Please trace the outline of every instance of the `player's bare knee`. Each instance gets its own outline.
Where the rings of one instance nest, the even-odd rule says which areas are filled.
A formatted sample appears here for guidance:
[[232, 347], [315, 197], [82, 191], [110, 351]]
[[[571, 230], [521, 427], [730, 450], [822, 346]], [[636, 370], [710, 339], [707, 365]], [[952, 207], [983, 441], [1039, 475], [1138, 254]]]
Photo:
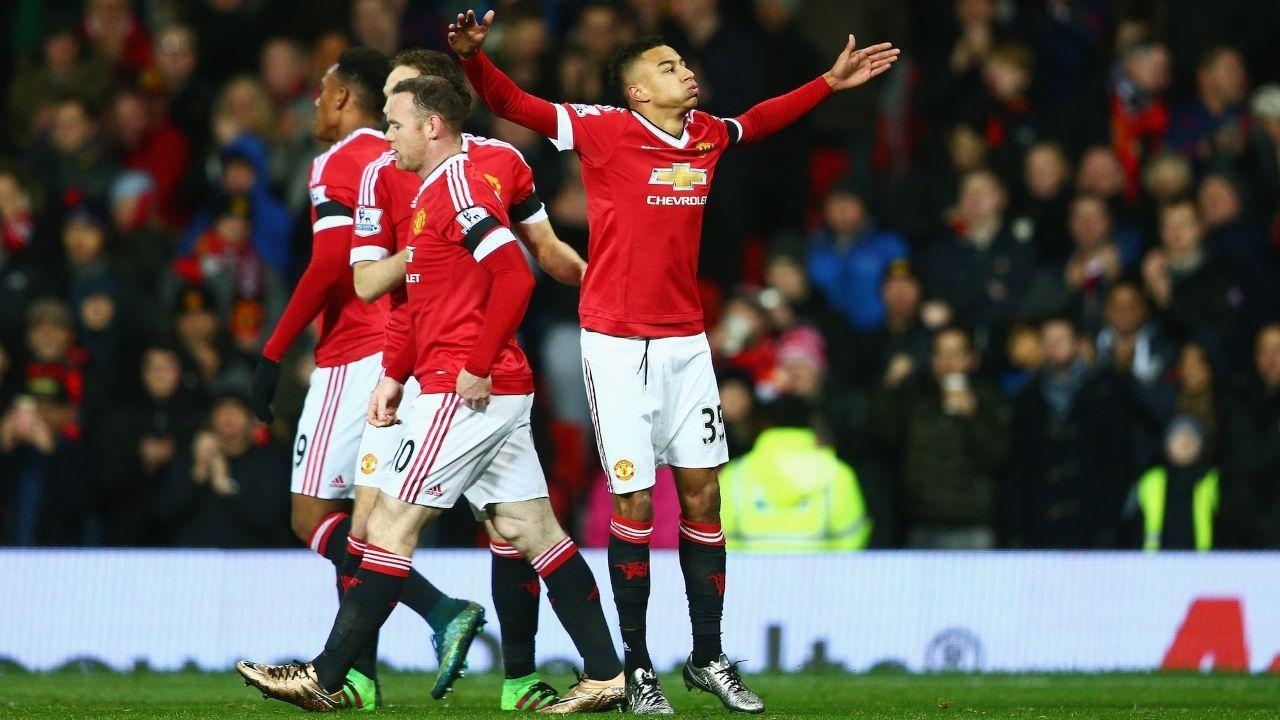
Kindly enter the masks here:
[[652, 522], [654, 514], [652, 499], [652, 489], [643, 489], [625, 494], [617, 494], [613, 496], [615, 513], [621, 517], [630, 521], [648, 523]]
[[691, 474], [683, 478], [677, 484], [678, 493], [683, 517], [691, 521], [714, 523], [720, 521], [720, 508], [721, 500], [717, 473], [710, 472]]

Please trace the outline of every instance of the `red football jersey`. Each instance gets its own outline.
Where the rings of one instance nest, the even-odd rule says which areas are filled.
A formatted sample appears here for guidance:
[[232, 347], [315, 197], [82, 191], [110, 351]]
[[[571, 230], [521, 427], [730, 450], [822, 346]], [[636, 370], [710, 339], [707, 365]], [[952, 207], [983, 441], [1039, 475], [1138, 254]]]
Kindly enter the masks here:
[[[508, 228], [508, 213], [489, 182], [463, 151], [446, 160], [422, 181], [411, 206], [405, 286], [416, 351], [413, 372], [425, 393], [454, 392], [459, 371], [466, 365], [485, 326], [488, 301], [493, 284], [490, 272], [481, 265], [485, 258], [516, 238]], [[490, 367], [493, 395], [530, 394], [534, 389], [532, 373], [526, 357], [513, 336], [507, 336]], [[521, 272], [528, 273], [528, 266], [520, 259]], [[513, 332], [519, 321], [518, 317], [509, 329]]]
[[704, 331], [697, 281], [701, 229], [705, 206], [718, 160], [740, 131], [731, 134], [730, 122], [695, 110], [688, 112], [681, 137], [673, 137], [630, 110], [595, 105], [557, 104], [558, 134], [551, 140], [561, 150], [574, 149], [582, 160], [582, 178], [588, 205], [589, 263], [581, 291], [580, 322], [585, 329], [622, 337], [667, 337], [691, 335]]
[[[356, 208], [360, 182], [366, 165], [386, 151], [387, 143], [382, 133], [371, 129], [360, 129], [337, 143], [313, 161], [310, 176], [311, 216], [315, 238], [319, 241], [323, 230], [351, 224], [351, 211]], [[355, 294], [351, 268], [347, 265], [342, 280], [335, 285], [318, 317], [319, 338], [315, 350], [316, 366], [329, 367], [353, 362], [382, 350], [389, 307], [388, 301], [364, 303]], [[351, 236], [329, 234], [333, 241], [340, 237], [345, 240]], [[345, 207], [345, 212], [337, 209], [338, 205]]]
[[[405, 247], [412, 233], [410, 227], [411, 205], [422, 184], [422, 179], [416, 173], [397, 169], [393, 153], [389, 150], [366, 166], [361, 182], [350, 254], [350, 263], [381, 260]], [[511, 222], [535, 222], [547, 218], [543, 204], [536, 192], [532, 171], [519, 151], [509, 143], [463, 133], [462, 139], [463, 150], [505, 205]], [[405, 301], [405, 290], [402, 284], [389, 293], [392, 312], [386, 324], [385, 353], [397, 353], [406, 335], [408, 320], [406, 314], [397, 310]]]

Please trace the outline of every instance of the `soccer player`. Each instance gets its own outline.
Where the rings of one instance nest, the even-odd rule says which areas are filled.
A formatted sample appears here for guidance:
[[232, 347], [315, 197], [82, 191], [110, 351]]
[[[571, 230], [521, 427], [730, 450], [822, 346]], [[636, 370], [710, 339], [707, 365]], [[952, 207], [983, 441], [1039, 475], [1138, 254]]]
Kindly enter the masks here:
[[[252, 382], [254, 412], [267, 423], [275, 419], [270, 407], [279, 375], [279, 362], [302, 330], [319, 316], [314, 370], [297, 429], [292, 476], [292, 528], [300, 539], [333, 563], [339, 575], [339, 594], [356, 569], [343, 574], [353, 529], [348, 510], [354, 486], [368, 478], [358, 470], [357, 448], [362, 436], [369, 400], [382, 372], [382, 349], [388, 312], [387, 303], [367, 304], [356, 298], [348, 260], [358, 185], [366, 165], [386, 151], [387, 143], [382, 131], [383, 86], [388, 70], [388, 58], [373, 49], [355, 48], [345, 51], [322, 80], [322, 92], [317, 100], [316, 137], [336, 143], [313, 162], [310, 176], [313, 228], [313, 254], [278, 324], [266, 343]], [[461, 672], [467, 648], [483, 622], [483, 610], [478, 604], [448, 597], [415, 571], [406, 582], [402, 602], [424, 618], [434, 630], [439, 669], [433, 693], [440, 697]], [[354, 665], [350, 680], [360, 705], [376, 702], [376, 646], [371, 646]], [[377, 496], [377, 487], [354, 488], [358, 503], [370, 504]]]
[[581, 159], [590, 230], [589, 264], [580, 299], [584, 374], [602, 462], [616, 504], [608, 556], [624, 646], [628, 698], [634, 713], [667, 715], [673, 712], [653, 672], [644, 632], [649, 592], [649, 542], [652, 526], [651, 490], [657, 465], [672, 466], [681, 504], [679, 555], [689, 604], [694, 646], [683, 670], [685, 685], [713, 693], [732, 711], [763, 712], [763, 701], [747, 688], [720, 646], [726, 567], [717, 474], [727, 455], [717, 387], [697, 292], [697, 258], [703, 211], [718, 160], [731, 145], [758, 141], [801, 117], [835, 90], [855, 87], [888, 70], [899, 53], [886, 43], [857, 51], [853, 35], [830, 71], [790, 93], [759, 104], [735, 119], [721, 119], [697, 111], [699, 85], [679, 54], [657, 37], [633, 41], [620, 49], [611, 66], [628, 108], [550, 103], [522, 91], [480, 51], [494, 18], [491, 10], [480, 22], [471, 10], [449, 26], [449, 41], [481, 99], [499, 116], [546, 135], [560, 150], [575, 150]]
[[405, 280], [410, 319], [400, 350], [384, 359], [385, 378], [380, 380], [369, 409], [369, 421], [382, 426], [398, 422], [404, 382], [412, 372], [422, 389], [405, 416], [404, 438], [392, 459], [395, 478], [383, 486], [368, 523], [369, 538], [358, 574], [343, 599], [325, 650], [310, 663], [269, 666], [243, 661], [236, 666], [245, 679], [271, 696], [313, 710], [335, 710], [351, 705], [342, 683], [348, 668], [384, 622], [400, 594], [419, 532], [462, 496], [491, 520], [497, 532], [529, 559], [546, 584], [556, 614], [583, 657], [586, 675], [560, 699], [537, 712], [560, 713], [601, 710], [619, 706], [625, 699], [624, 680], [590, 569], [554, 517], [530, 431], [533, 379], [525, 355], [513, 338], [532, 293], [534, 279], [510, 229], [504, 205], [462, 150], [460, 127], [469, 113], [469, 97], [443, 78], [423, 77], [399, 82], [390, 97], [388, 134], [399, 166], [424, 178], [413, 207]]
[[[387, 326], [387, 352], [393, 352], [405, 338], [408, 319], [404, 301], [405, 251], [411, 232], [412, 202], [423, 182], [417, 173], [396, 168], [394, 151], [387, 151], [366, 168], [359, 193], [351, 253], [356, 292], [362, 299], [372, 300], [391, 292], [393, 311]], [[492, 594], [501, 628], [504, 680], [500, 703], [501, 710], [534, 710], [557, 699], [557, 691], [538, 677], [535, 664], [535, 638], [539, 614], [540, 583], [531, 563], [495, 532], [491, 521], [481, 515], [490, 537]], [[462, 148], [505, 205], [513, 228], [546, 272], [563, 283], [579, 286], [586, 264], [577, 252], [556, 237], [534, 186], [532, 172], [517, 149], [506, 143], [462, 133]], [[395, 55], [384, 89], [388, 98], [399, 81], [422, 76], [443, 77], [471, 97], [462, 70], [449, 54], [414, 48]], [[380, 428], [367, 423], [359, 452], [362, 473], [378, 475], [377, 483], [394, 475], [390, 461], [402, 438], [403, 423]], [[357, 501], [352, 527], [365, 528], [369, 507]], [[409, 399], [420, 394], [416, 379], [409, 377], [404, 392]]]

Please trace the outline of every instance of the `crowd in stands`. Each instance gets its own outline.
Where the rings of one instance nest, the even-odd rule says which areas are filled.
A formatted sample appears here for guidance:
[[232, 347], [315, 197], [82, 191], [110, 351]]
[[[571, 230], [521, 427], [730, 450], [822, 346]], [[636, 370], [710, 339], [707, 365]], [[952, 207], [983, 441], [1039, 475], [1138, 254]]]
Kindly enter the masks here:
[[[731, 462], [723, 476], [729, 543], [752, 549], [981, 548], [1280, 549], [1280, 53], [1280, 19], [1273, 4], [1246, 0], [751, 0], [500, 0], [487, 51], [525, 89], [552, 100], [622, 105], [605, 69], [612, 51], [632, 36], [662, 34], [699, 75], [703, 111], [732, 117], [827, 70], [851, 31], [861, 43], [893, 41], [904, 60], [869, 86], [834, 96], [791, 129], [724, 156], [706, 212], [701, 267], [707, 332], [716, 356]], [[455, 3], [408, 0], [17, 0], [0, 7], [2, 112], [0, 135], [0, 545], [288, 547], [289, 446], [312, 361], [303, 343], [289, 354], [273, 426], [257, 423], [244, 400], [254, 363], [310, 254], [307, 181], [318, 79], [346, 46], [442, 48]], [[609, 514], [581, 377], [575, 291], [542, 276], [520, 336], [540, 377], [535, 429], [557, 509], [584, 538]], [[514, 143], [530, 164], [557, 233], [587, 256], [586, 207], [575, 156], [477, 106], [468, 130]], [[477, 529], [464, 508], [423, 541], [435, 545], [474, 545]], [[794, 532], [781, 546], [750, 535], [774, 528]]]

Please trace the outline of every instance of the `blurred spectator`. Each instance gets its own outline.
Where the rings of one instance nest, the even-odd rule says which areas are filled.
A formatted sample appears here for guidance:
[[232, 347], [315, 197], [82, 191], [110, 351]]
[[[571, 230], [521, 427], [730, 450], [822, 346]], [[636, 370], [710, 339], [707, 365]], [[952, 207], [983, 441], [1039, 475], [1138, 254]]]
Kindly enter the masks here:
[[151, 58], [151, 43], [142, 24], [134, 17], [132, 5], [128, 0], [87, 0], [81, 33], [92, 48], [96, 61], [101, 62], [118, 77], [130, 77], [149, 65]]
[[1137, 232], [1137, 205], [1126, 178], [1125, 169], [1113, 148], [1098, 145], [1087, 149], [1079, 161], [1076, 179], [1076, 192], [1102, 197], [1108, 204], [1116, 234], [1124, 237]]
[[[844, 317], [831, 307], [821, 293], [814, 289], [806, 272], [802, 245], [797, 241], [793, 247], [787, 243], [776, 243], [765, 265], [765, 283], [768, 288], [779, 292], [788, 312], [796, 322], [809, 325], [820, 333], [826, 348], [826, 354], [830, 369], [828, 374], [837, 384], [850, 382], [855, 360], [852, 334]], [[784, 325], [791, 326], [791, 320]]]
[[175, 340], [183, 357], [183, 365], [194, 369], [202, 392], [209, 394], [226, 390], [248, 390], [256, 355], [238, 350], [231, 342], [229, 332], [220, 320], [214, 296], [202, 286], [188, 286], [178, 290], [173, 323]]
[[256, 446], [252, 441], [254, 423], [247, 401], [238, 395], [226, 394], [215, 399], [208, 417], [208, 428], [197, 433], [189, 448], [182, 448], [164, 486], [154, 493], [157, 516], [168, 529], [171, 544], [186, 547], [288, 547], [295, 544], [288, 532], [288, 489], [280, 480], [288, 475], [288, 457], [271, 445]]
[[112, 102], [109, 118], [108, 133], [124, 168], [144, 171], [153, 179], [158, 215], [168, 227], [179, 227], [189, 215], [189, 209], [181, 192], [181, 184], [188, 170], [189, 146], [185, 137], [154, 107], [155, 103], [137, 91], [125, 90], [116, 94]]
[[0, 167], [0, 249], [6, 259], [23, 254], [36, 240], [36, 203], [31, 193], [15, 170]]
[[708, 331], [708, 341], [719, 363], [745, 371], [751, 375], [758, 391], [769, 391], [777, 366], [777, 349], [767, 315], [754, 296], [744, 293], [727, 299], [723, 306], [719, 322]]
[[1126, 262], [1112, 235], [1111, 220], [1108, 207], [1100, 198], [1081, 194], [1071, 202], [1069, 226], [1074, 248], [1064, 267], [1062, 279], [1068, 294], [1069, 309], [1088, 335], [1097, 332], [1102, 323], [1103, 305], [1108, 289], [1120, 276]]
[[1142, 187], [1145, 193], [1141, 200], [1139, 209], [1142, 239], [1149, 244], [1156, 242], [1160, 236], [1159, 227], [1159, 212], [1164, 206], [1191, 196], [1194, 190], [1194, 177], [1190, 162], [1183, 156], [1167, 150], [1154, 155], [1145, 165], [1142, 176]]
[[52, 27], [43, 40], [41, 62], [18, 70], [14, 75], [7, 98], [10, 139], [19, 147], [27, 147], [48, 131], [53, 124], [55, 109], [60, 99], [73, 96], [89, 98], [94, 102], [104, 100], [110, 79], [106, 65], [84, 56], [79, 38], [71, 24]]
[[880, 282], [881, 297], [886, 311], [883, 322], [876, 328], [859, 336], [856, 343], [859, 360], [857, 364], [857, 381], [860, 386], [870, 388], [884, 384], [895, 386], [917, 369], [925, 367], [929, 362], [931, 341], [930, 332], [923, 324], [920, 315], [922, 290], [920, 280], [907, 260], [899, 260], [889, 265]]
[[1243, 293], [1242, 308], [1246, 313], [1250, 328], [1259, 327], [1267, 320], [1276, 318], [1280, 302], [1280, 288], [1275, 280], [1280, 276], [1280, 257], [1268, 244], [1266, 236], [1262, 231], [1264, 224], [1250, 216], [1239, 185], [1233, 176], [1225, 172], [1215, 171], [1204, 176], [1199, 185], [1198, 207], [1206, 229], [1204, 245], [1211, 256], [1216, 259], [1239, 285]]
[[1255, 92], [1251, 101], [1252, 128], [1247, 151], [1239, 162], [1241, 171], [1248, 179], [1258, 196], [1259, 208], [1263, 215], [1263, 220], [1270, 224], [1275, 238], [1277, 211], [1280, 207], [1280, 84], [1263, 85]]
[[1219, 46], [1205, 52], [1196, 69], [1196, 95], [1172, 111], [1165, 143], [1201, 166], [1217, 158], [1235, 159], [1243, 149], [1247, 140], [1246, 107], [1249, 91], [1244, 59], [1237, 49], [1227, 46]]
[[812, 406], [800, 398], [783, 396], [764, 407], [765, 426], [748, 453], [730, 462], [721, 472], [722, 520], [728, 549], [755, 552], [814, 552], [865, 549], [873, 528], [853, 468], [837, 458], [833, 449], [825, 447], [812, 427]]
[[1191, 550], [1206, 551], [1214, 548], [1214, 527], [1219, 508], [1221, 488], [1218, 469], [1207, 456], [1203, 430], [1192, 416], [1179, 415], [1170, 422], [1165, 438], [1164, 462], [1144, 473], [1134, 486], [1126, 512], [1138, 530], [1134, 534], [1139, 539], [1128, 546], [1139, 546], [1147, 552], [1162, 550]]
[[174, 267], [174, 288], [186, 284], [204, 286], [215, 296], [220, 314], [238, 349], [245, 352], [253, 352], [261, 348], [263, 329], [273, 327], [283, 310], [287, 295], [282, 281], [258, 254], [252, 244], [254, 209], [249, 198], [244, 196], [234, 196], [224, 200], [216, 209], [212, 226], [197, 238], [190, 255], [178, 259]]
[[1015, 238], [1004, 219], [1007, 197], [999, 178], [991, 171], [977, 170], [966, 175], [961, 184], [957, 216], [951, 236], [937, 239], [928, 249], [922, 267], [925, 287], [931, 298], [946, 303], [956, 322], [974, 329], [976, 344], [981, 355], [1004, 346], [1001, 329], [1021, 307], [1035, 260], [1029, 237]]
[[1177, 339], [1195, 338], [1207, 344], [1212, 352], [1221, 352], [1233, 323], [1233, 311], [1239, 302], [1239, 292], [1223, 269], [1203, 248], [1204, 230], [1195, 203], [1187, 199], [1167, 206], [1160, 212], [1161, 246], [1148, 252], [1143, 262], [1142, 273], [1146, 289], [1166, 325]]
[[1280, 324], [1268, 324], [1256, 335], [1253, 371], [1246, 374], [1232, 397], [1227, 430], [1224, 434], [1224, 467], [1227, 477], [1227, 499], [1223, 517], [1232, 519], [1223, 529], [1230, 533], [1226, 539], [1231, 547], [1280, 549]]
[[1123, 50], [1112, 75], [1111, 88], [1111, 115], [1112, 145], [1125, 173], [1128, 191], [1135, 194], [1141, 164], [1155, 152], [1169, 127], [1169, 115], [1165, 97], [1170, 81], [1170, 61], [1168, 49], [1158, 41], [1144, 41], [1135, 43]]
[[1208, 352], [1203, 346], [1192, 342], [1182, 345], [1176, 370], [1177, 382], [1176, 413], [1196, 419], [1201, 431], [1204, 457], [1216, 462], [1219, 457], [1220, 428], [1223, 418], [1223, 411], [1217, 391], [1214, 369]]
[[164, 540], [150, 511], [151, 498], [166, 485], [173, 463], [181, 448], [189, 447], [203, 411], [200, 400], [182, 385], [183, 370], [178, 352], [174, 348], [154, 344], [143, 352], [141, 364], [141, 393], [132, 401], [120, 407], [112, 408], [108, 436], [104, 445], [105, 505], [104, 509], [105, 539], [106, 544], [128, 546], [161, 544]]
[[189, 157], [199, 160], [206, 156], [210, 135], [209, 122], [214, 96], [213, 90], [206, 80], [195, 73], [199, 60], [196, 38], [189, 26], [177, 24], [162, 28], [156, 36], [154, 44], [155, 71], [150, 81], [166, 100], [168, 117], [189, 143]]
[[269, 10], [268, 3], [260, 3], [247, 0], [207, 0], [192, 4], [188, 18], [189, 25], [195, 30], [200, 51], [198, 73], [216, 87], [222, 85], [230, 78], [253, 71], [258, 55], [254, 52], [244, 52], [245, 48], [261, 48], [268, 26], [263, 16]]
[[268, 171], [268, 151], [260, 138], [249, 134], [243, 134], [220, 152], [218, 190], [213, 203], [197, 215], [181, 245], [180, 252], [186, 254], [193, 250], [196, 239], [209, 229], [216, 211], [227, 203], [229, 198], [242, 197], [248, 199], [251, 212], [251, 247], [280, 277], [289, 277], [292, 250], [290, 244], [293, 219], [286, 207], [271, 194]]
[[1070, 243], [1066, 231], [1072, 169], [1060, 145], [1045, 140], [1032, 145], [1026, 152], [1022, 170], [1023, 192], [1012, 213], [1014, 225], [1028, 225], [1020, 234], [1027, 234], [1033, 238], [1039, 263], [1046, 264], [1062, 262], [1070, 251]]
[[155, 183], [148, 173], [136, 171], [119, 173], [109, 191], [109, 204], [111, 228], [115, 243], [112, 249], [112, 254], [117, 263], [116, 269], [124, 284], [131, 289], [131, 293], [144, 305], [156, 299], [156, 280], [175, 253], [177, 244], [175, 236], [161, 228], [156, 214]]
[[1023, 166], [1026, 153], [1035, 142], [1043, 137], [1046, 124], [1031, 101], [1030, 90], [1033, 79], [1034, 57], [1030, 49], [1022, 44], [1007, 43], [996, 46], [987, 54], [982, 66], [982, 76], [985, 92], [973, 98], [980, 104], [975, 111], [973, 121], [984, 130], [984, 137], [991, 151], [992, 165], [1006, 182], [1016, 178]]
[[1108, 547], [1116, 543], [1123, 499], [1136, 469], [1131, 460], [1131, 429], [1133, 425], [1126, 395], [1108, 371], [1091, 371], [1080, 351], [1080, 339], [1075, 325], [1068, 318], [1053, 318], [1039, 326], [1044, 364], [1014, 402], [1009, 474], [1001, 489], [1001, 541], [1006, 547], [1076, 549]]
[[92, 542], [90, 521], [97, 490], [89, 456], [83, 442], [78, 410], [84, 393], [84, 353], [74, 346], [70, 314], [64, 304], [56, 300], [47, 299], [33, 302], [27, 314], [27, 363], [21, 375], [23, 394], [16, 396], [0, 423], [0, 474], [5, 477], [0, 483], [8, 496], [3, 505], [11, 511], [5, 541], [17, 545], [82, 545]]
[[861, 194], [848, 185], [841, 185], [833, 189], [824, 202], [823, 223], [810, 238], [807, 261], [809, 276], [831, 305], [840, 311], [855, 330], [864, 331], [880, 325], [885, 317], [880, 295], [879, 281], [891, 262], [908, 257], [906, 242], [898, 234], [878, 228]]
[[1002, 395], [1008, 399], [1013, 398], [1022, 392], [1044, 364], [1044, 350], [1041, 342], [1039, 330], [1033, 326], [1016, 322], [1010, 329], [1006, 341], [1006, 366], [1001, 378], [1000, 387]]
[[85, 98], [72, 96], [57, 103], [52, 110], [52, 117], [48, 132], [28, 151], [28, 165], [36, 176], [45, 197], [49, 199], [50, 211], [56, 212], [85, 204], [99, 209], [105, 206], [107, 192], [114, 176], [118, 171], [118, 164], [101, 139], [98, 118]]
[[307, 192], [308, 166], [315, 154], [313, 135], [315, 110], [314, 99], [311, 94], [309, 58], [305, 49], [295, 40], [288, 38], [272, 38], [262, 50], [261, 73], [263, 84], [272, 104], [272, 114], [275, 119], [269, 138], [271, 149], [270, 177], [272, 186], [278, 189], [285, 201], [285, 205], [296, 212], [309, 204]]
[[967, 332], [954, 328], [941, 330], [933, 339], [931, 368], [913, 373], [894, 384], [886, 383], [874, 400], [872, 431], [899, 459], [902, 491], [900, 514], [906, 529], [908, 548], [979, 549], [994, 547], [997, 478], [1002, 474], [1009, 447], [1007, 411], [995, 389], [975, 375], [979, 362]]
[[558, 69], [560, 94], [577, 102], [587, 104], [624, 105], [608, 74], [608, 63], [614, 52], [627, 39], [628, 33], [616, 4], [609, 2], [587, 2], [579, 8], [576, 20], [566, 36], [566, 48], [561, 52]]
[[378, 50], [389, 57], [403, 48], [400, 38], [400, 19], [408, 0], [354, 0], [351, 5], [352, 10], [351, 25], [355, 35], [356, 44]]
[[730, 458], [735, 458], [747, 452], [753, 444], [758, 432], [757, 403], [754, 382], [750, 374], [743, 371], [733, 369], [717, 373], [723, 421]]

